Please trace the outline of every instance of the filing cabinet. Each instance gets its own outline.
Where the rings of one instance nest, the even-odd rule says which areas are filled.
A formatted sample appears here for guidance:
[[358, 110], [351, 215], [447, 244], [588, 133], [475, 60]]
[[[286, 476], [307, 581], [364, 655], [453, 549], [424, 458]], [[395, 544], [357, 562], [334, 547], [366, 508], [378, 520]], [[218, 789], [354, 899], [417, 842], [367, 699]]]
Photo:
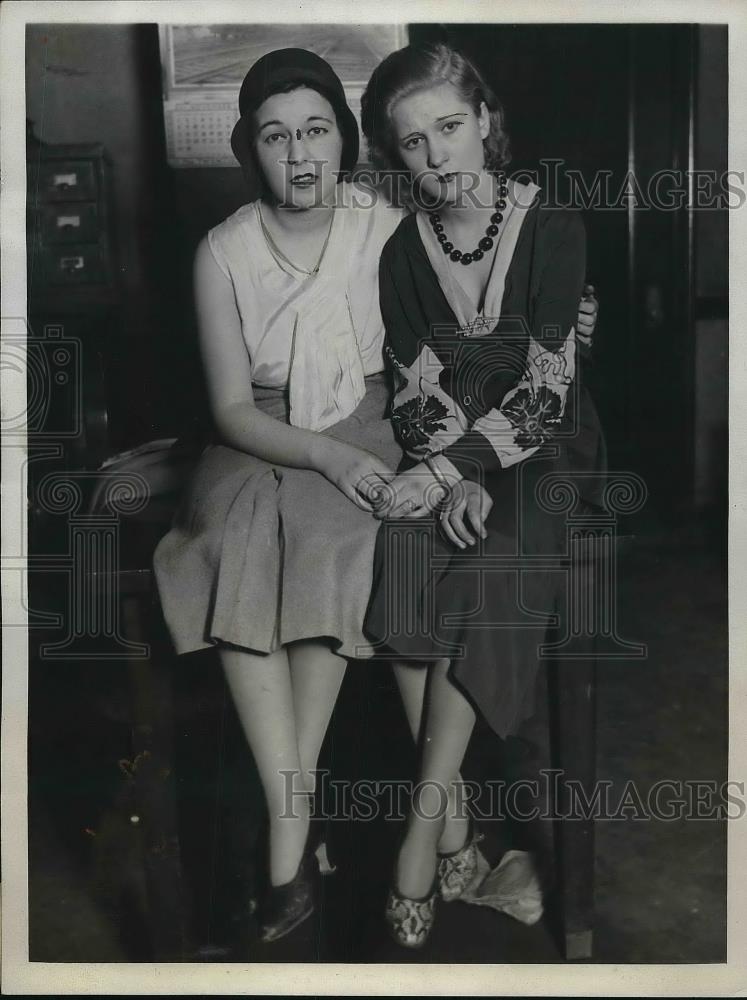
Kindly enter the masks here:
[[44, 158], [39, 164], [38, 179], [38, 187], [39, 199], [44, 201], [63, 202], [96, 199], [101, 186], [97, 183], [97, 162], [103, 155], [103, 147], [69, 146], [47, 146]]
[[100, 215], [97, 203], [92, 201], [69, 204], [52, 202], [40, 204], [37, 208], [41, 241], [45, 244], [51, 244], [75, 242], [92, 243], [98, 240], [100, 229]]
[[110, 200], [110, 167], [102, 144], [76, 144], [56, 145], [37, 143], [29, 148], [28, 165], [28, 213], [29, 295], [34, 311], [57, 311], [68, 313], [114, 303], [116, 297]]
[[38, 264], [45, 284], [50, 290], [72, 286], [102, 285], [107, 283], [106, 262], [103, 249], [99, 244], [40, 245]]
[[112, 347], [121, 337], [121, 299], [118, 288], [111, 209], [112, 173], [104, 147], [100, 143], [54, 145], [41, 142], [32, 134], [27, 135], [27, 220], [29, 352], [38, 363], [28, 368], [30, 381], [37, 370], [38, 387], [30, 384], [29, 391], [43, 394], [43, 413], [33, 427], [34, 442], [55, 441], [64, 449], [55, 461], [61, 469], [95, 468], [109, 448]]

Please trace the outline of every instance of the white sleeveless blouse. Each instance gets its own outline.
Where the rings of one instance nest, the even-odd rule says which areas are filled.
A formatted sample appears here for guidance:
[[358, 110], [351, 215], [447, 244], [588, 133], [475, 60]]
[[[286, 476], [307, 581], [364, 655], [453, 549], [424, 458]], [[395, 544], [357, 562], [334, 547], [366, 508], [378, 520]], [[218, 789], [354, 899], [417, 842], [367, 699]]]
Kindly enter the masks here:
[[390, 206], [377, 192], [346, 182], [339, 186], [340, 198], [334, 213], [328, 244], [318, 273], [310, 277], [291, 268], [272, 254], [262, 231], [257, 202], [245, 205], [208, 232], [208, 243], [218, 266], [232, 283], [244, 339], [251, 362], [252, 384], [275, 388], [291, 387], [291, 423], [320, 430], [351, 412], [361, 397], [362, 378], [384, 370], [383, 349], [384, 329], [379, 307], [378, 272], [380, 253], [405, 213]]

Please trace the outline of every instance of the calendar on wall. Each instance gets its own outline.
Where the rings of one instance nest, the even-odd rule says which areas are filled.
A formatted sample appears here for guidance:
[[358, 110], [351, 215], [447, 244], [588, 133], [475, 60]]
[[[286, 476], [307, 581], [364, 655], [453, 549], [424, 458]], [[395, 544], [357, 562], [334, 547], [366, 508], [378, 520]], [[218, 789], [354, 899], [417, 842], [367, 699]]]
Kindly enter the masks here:
[[168, 163], [175, 168], [238, 166], [230, 147], [230, 137], [238, 116], [238, 91], [245, 74], [260, 57], [277, 48], [302, 47], [318, 53], [332, 65], [343, 83], [351, 108], [360, 122], [360, 97], [373, 70], [387, 54], [407, 44], [405, 25], [309, 24], [216, 24], [212, 25], [160, 25], [159, 30], [163, 83], [163, 103]]
[[212, 100], [181, 98], [164, 102], [164, 110], [168, 164], [174, 167], [213, 167], [237, 165], [230, 146], [230, 137], [237, 119], [236, 102], [227, 95], [222, 99]]

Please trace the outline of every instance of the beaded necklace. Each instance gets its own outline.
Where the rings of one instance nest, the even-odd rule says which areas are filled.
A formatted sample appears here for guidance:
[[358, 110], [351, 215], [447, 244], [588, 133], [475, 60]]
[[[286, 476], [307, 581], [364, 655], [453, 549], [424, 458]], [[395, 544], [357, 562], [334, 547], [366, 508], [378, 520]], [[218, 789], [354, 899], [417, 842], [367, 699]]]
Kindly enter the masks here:
[[505, 174], [501, 172], [498, 176], [499, 196], [495, 203], [495, 210], [490, 218], [490, 222], [486, 229], [485, 234], [480, 240], [477, 247], [472, 252], [463, 252], [456, 248], [448, 239], [439, 213], [435, 212], [429, 214], [429, 218], [437, 239], [441, 246], [443, 252], [453, 261], [467, 266], [476, 261], [481, 260], [484, 256], [494, 245], [494, 237], [499, 233], [499, 226], [503, 219], [503, 211], [506, 207], [506, 199], [508, 192]]

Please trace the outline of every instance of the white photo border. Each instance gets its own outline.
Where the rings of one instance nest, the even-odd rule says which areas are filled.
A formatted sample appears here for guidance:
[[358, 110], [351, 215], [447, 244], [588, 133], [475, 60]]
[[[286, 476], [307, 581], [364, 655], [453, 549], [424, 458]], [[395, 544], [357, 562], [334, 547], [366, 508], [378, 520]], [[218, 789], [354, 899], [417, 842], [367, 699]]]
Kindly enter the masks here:
[[[3, 629], [2, 828], [2, 963], [4, 992], [22, 994], [91, 994], [334, 994], [628, 996], [746, 995], [747, 986], [747, 819], [733, 822], [728, 833], [728, 962], [709, 965], [378, 965], [104, 964], [30, 963], [28, 959], [27, 770], [26, 763], [28, 663], [24, 628]], [[739, 0], [590, 0], [474, 1], [468, 5], [450, 0], [380, 0], [374, 5], [352, 5], [346, 0], [317, 0], [312, 4], [287, 0], [220, 0], [210, 8], [210, 23], [250, 20], [272, 23], [310, 21], [391, 23], [504, 21], [508, 23], [658, 22], [729, 23], [729, 169], [747, 169], [747, 7]], [[107, 0], [103, 2], [6, 0], [0, 11], [0, 62], [3, 78], [0, 93], [2, 187], [0, 209], [2, 224], [2, 336], [14, 333], [19, 319], [26, 315], [24, 30], [27, 22], [204, 23], [204, 4], [182, 0]], [[729, 320], [735, 334], [730, 343], [729, 601], [730, 605], [730, 703], [729, 778], [738, 781], [747, 779], [747, 557], [747, 339], [740, 334], [747, 326], [747, 210], [731, 213]], [[23, 448], [3, 447], [2, 540], [4, 549], [18, 551], [18, 496], [23, 496]], [[2, 371], [2, 404], [7, 412], [24, 412], [25, 387]], [[3, 621], [23, 621], [24, 609], [16, 593], [3, 588]]]

